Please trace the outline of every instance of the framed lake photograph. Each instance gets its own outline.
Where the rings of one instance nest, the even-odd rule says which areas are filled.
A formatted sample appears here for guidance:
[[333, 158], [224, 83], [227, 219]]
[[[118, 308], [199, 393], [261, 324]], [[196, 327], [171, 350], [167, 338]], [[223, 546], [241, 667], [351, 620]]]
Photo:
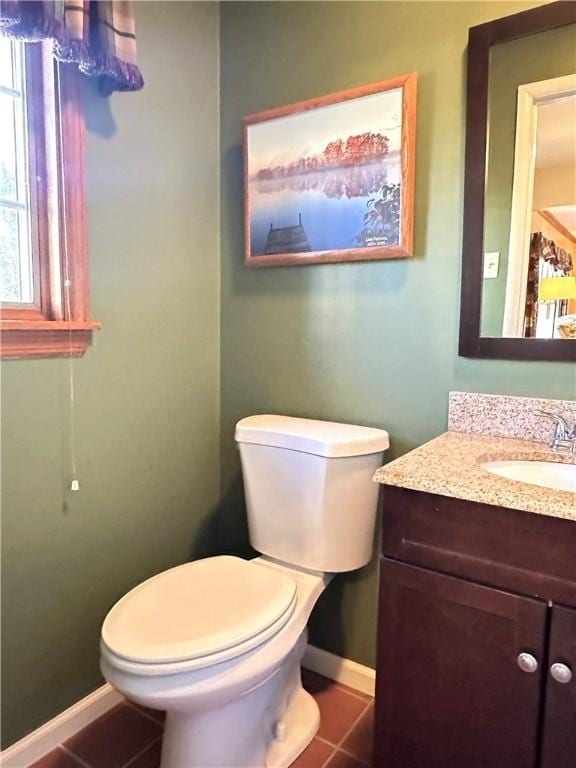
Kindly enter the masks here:
[[415, 156], [416, 73], [406, 75], [244, 117], [245, 265], [253, 267], [391, 259], [412, 257]]

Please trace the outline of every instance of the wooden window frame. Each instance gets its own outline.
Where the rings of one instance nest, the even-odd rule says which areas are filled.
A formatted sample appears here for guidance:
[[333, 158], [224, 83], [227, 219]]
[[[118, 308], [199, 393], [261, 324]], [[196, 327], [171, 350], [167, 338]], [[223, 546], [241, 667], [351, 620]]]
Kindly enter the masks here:
[[[34, 306], [18, 307], [9, 304], [2, 307], [0, 323], [0, 351], [2, 359], [13, 359], [82, 356], [90, 343], [93, 330], [101, 326], [91, 318], [89, 296], [85, 170], [85, 131], [81, 75], [75, 66], [56, 63], [42, 44], [26, 44], [24, 49], [26, 74], [28, 143], [30, 159], [30, 191], [32, 223], [32, 246], [35, 251], [37, 292], [38, 300]], [[50, 134], [51, 122], [55, 122], [55, 137]], [[45, 119], [52, 111], [56, 120]]]

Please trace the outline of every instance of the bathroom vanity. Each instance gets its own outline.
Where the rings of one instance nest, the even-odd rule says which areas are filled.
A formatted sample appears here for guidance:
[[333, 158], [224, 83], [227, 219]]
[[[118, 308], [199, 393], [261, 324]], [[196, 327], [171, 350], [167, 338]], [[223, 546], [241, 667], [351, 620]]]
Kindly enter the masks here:
[[[547, 444], [515, 438], [450, 431], [378, 471], [376, 479], [384, 484], [382, 499], [383, 529], [381, 552], [375, 738], [375, 768], [574, 768], [576, 764], [576, 496], [571, 492], [503, 478], [481, 467], [489, 461], [547, 460], [573, 466], [574, 456], [549, 453]], [[472, 395], [476, 402], [457, 402], [459, 393], [452, 393], [451, 426], [479, 429], [483, 420], [489, 432], [531, 428], [514, 416], [514, 408], [530, 406], [530, 401], [520, 397], [507, 418], [489, 426], [485, 414], [511, 404], [491, 403]], [[458, 405], [469, 422], [458, 424]], [[476, 408], [476, 423], [469, 421]]]

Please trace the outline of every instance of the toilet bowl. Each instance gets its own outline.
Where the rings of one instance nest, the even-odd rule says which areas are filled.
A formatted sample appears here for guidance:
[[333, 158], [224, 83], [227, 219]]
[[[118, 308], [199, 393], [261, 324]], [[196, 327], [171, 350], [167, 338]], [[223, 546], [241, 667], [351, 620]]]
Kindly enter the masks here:
[[[162, 768], [252, 768], [263, 766], [278, 768], [289, 766], [315, 735], [320, 720], [316, 703], [300, 684], [300, 662], [306, 646], [306, 625], [312, 608], [331, 577], [284, 566], [261, 557], [249, 561], [227, 556], [210, 558], [181, 566], [149, 579], [123, 598], [109, 614], [103, 626], [101, 646], [101, 668], [107, 680], [130, 700], [145, 706], [167, 711], [162, 757]], [[194, 596], [193, 605], [183, 603], [179, 614], [176, 594]], [[265, 615], [254, 617], [253, 604], [264, 598]], [[217, 573], [218, 588], [205, 592], [206, 582]], [[155, 631], [152, 637], [145, 627], [154, 614]], [[212, 615], [198, 622], [199, 612], [212, 608]], [[238, 605], [239, 594], [248, 595], [250, 605]], [[163, 594], [169, 603], [162, 603]]]
[[107, 681], [133, 702], [166, 712], [161, 768], [287, 768], [312, 740], [319, 726], [319, 711], [314, 699], [301, 687], [300, 662], [307, 643], [307, 622], [316, 601], [336, 571], [353, 570], [370, 559], [378, 487], [370, 481], [389, 442], [386, 431], [285, 417], [261, 416], [241, 420], [235, 434], [240, 446], [251, 542], [264, 555], [251, 560], [225, 555], [187, 563], [157, 575], [133, 589], [113, 607], [103, 623], [101, 641], [101, 669]]

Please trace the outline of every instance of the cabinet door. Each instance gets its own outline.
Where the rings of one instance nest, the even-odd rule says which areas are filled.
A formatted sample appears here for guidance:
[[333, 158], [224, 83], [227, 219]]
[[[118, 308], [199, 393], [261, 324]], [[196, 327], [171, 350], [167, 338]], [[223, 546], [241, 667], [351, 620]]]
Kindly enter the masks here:
[[553, 606], [552, 614], [545, 699], [542, 768], [574, 768], [576, 764], [576, 610], [557, 606]]
[[[537, 757], [540, 694], [547, 607], [544, 603], [385, 559], [381, 563], [375, 738], [375, 768], [535, 768]], [[521, 671], [517, 657], [523, 652], [537, 659], [537, 669], [532, 672]]]

